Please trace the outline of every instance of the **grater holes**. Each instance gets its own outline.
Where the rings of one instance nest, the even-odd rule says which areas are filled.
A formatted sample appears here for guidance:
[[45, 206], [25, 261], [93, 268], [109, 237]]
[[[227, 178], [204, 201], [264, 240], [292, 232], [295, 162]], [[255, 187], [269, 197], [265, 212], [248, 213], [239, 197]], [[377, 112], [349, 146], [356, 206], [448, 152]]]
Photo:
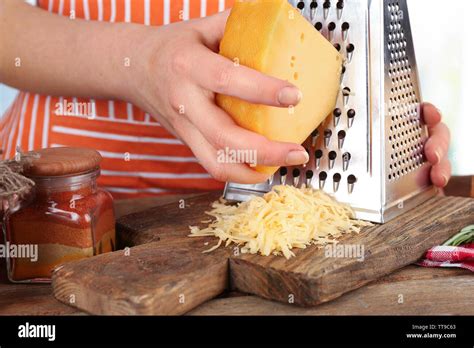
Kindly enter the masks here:
[[333, 191], [336, 192], [338, 191], [340, 182], [342, 178], [341, 174], [337, 173], [336, 172], [333, 176]]
[[423, 152], [424, 130], [418, 115], [419, 100], [411, 78], [412, 68], [407, 55], [407, 42], [405, 33], [402, 27], [403, 16], [400, 12], [399, 2], [392, 0], [387, 5], [390, 17], [387, 47], [389, 51], [389, 57], [388, 72], [391, 82], [388, 104], [389, 136], [388, 141], [391, 149], [389, 164], [387, 168], [387, 175], [389, 180], [396, 180], [413, 171], [423, 164], [424, 160]]
[[391, 116], [392, 123], [390, 127], [390, 134], [388, 139], [391, 144], [392, 152], [390, 156], [389, 174], [389, 180], [395, 180], [409, 173], [419, 167], [423, 162], [423, 152], [422, 140], [423, 128], [416, 116], [416, 107], [410, 107], [396, 115]]
[[357, 181], [357, 179], [355, 175], [352, 174], [347, 177], [348, 191], [350, 193], [352, 193], [354, 188], [354, 185]]
[[351, 155], [349, 152], [345, 152], [342, 156], [343, 171], [346, 171], [348, 169], [351, 159], [352, 156]]
[[[314, 188], [325, 184], [325, 189], [335, 192], [347, 191], [347, 174], [354, 174], [358, 176], [358, 157], [353, 154], [352, 158], [347, 144], [343, 143], [352, 140], [350, 125], [352, 119], [347, 117], [348, 110], [353, 109], [358, 113], [353, 119], [356, 126], [358, 122], [365, 122], [364, 118], [360, 119], [362, 111], [357, 107], [356, 92], [358, 88], [357, 84], [351, 85], [351, 69], [356, 68], [352, 63], [357, 63], [360, 57], [363, 61], [366, 42], [357, 39], [358, 32], [351, 33], [357, 27], [351, 20], [351, 13], [346, 17], [344, 12], [353, 5], [342, 0], [331, 0], [330, 4], [325, 0], [306, 0], [304, 10], [300, 10], [314, 27], [318, 31], [328, 40], [343, 57], [341, 83], [338, 99], [338, 104], [333, 109], [323, 123], [310, 136], [303, 145], [309, 148], [311, 160], [306, 168], [298, 166], [301, 171], [300, 184], [308, 182], [307, 174], [310, 169], [314, 175], [310, 181]], [[292, 173], [294, 167], [288, 167], [287, 184], [293, 180]], [[335, 182], [339, 182], [341, 187], [332, 188]], [[296, 8], [300, 0], [294, 0], [293, 4]], [[317, 2], [317, 10], [311, 11], [312, 4], [316, 8]], [[294, 68], [289, 78], [291, 78], [296, 70]]]
[[351, 175], [348, 176], [347, 179], [348, 184], [354, 184], [358, 181], [357, 180], [356, 176], [351, 174]]
[[293, 186], [298, 186], [299, 182], [300, 182], [300, 178], [301, 172], [298, 168], [294, 168], [292, 172], [292, 176], [293, 178], [292, 183], [293, 181]]
[[353, 109], [349, 109], [347, 112], [347, 123], [349, 128], [351, 128], [354, 122], [355, 117], [356, 115], [356, 111]]

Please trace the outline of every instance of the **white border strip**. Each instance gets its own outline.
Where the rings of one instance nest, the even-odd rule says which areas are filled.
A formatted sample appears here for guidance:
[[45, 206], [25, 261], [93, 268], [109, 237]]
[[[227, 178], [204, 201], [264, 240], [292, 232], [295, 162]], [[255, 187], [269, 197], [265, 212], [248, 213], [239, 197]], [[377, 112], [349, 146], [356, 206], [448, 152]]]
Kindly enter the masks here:
[[59, 126], [53, 126], [51, 131], [58, 133], [72, 135], [89, 137], [101, 139], [123, 141], [139, 143], [165, 144], [178, 145], [185, 145], [177, 139], [162, 138], [144, 137], [135, 136], [101, 132], [79, 129], [69, 127]]
[[105, 170], [101, 170], [101, 175], [106, 176], [134, 177], [144, 178], [149, 179], [208, 179], [212, 177], [209, 174], [205, 173], [172, 173], [150, 172], [133, 172], [127, 171]]

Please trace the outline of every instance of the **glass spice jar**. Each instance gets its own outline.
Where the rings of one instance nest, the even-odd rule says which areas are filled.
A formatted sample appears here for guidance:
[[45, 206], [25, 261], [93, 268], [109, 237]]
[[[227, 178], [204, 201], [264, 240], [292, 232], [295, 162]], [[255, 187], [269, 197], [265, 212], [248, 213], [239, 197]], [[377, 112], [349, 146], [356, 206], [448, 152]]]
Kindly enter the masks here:
[[112, 197], [109, 193], [97, 186], [96, 180], [100, 173], [101, 156], [98, 152], [90, 149], [61, 147], [35, 151], [41, 156], [32, 162], [31, 166], [25, 170], [24, 175], [35, 181], [35, 186], [28, 198], [23, 200], [13, 211], [9, 211], [4, 219], [4, 236], [7, 253], [7, 272], [9, 280], [13, 282], [50, 282], [53, 269], [63, 263], [115, 250], [115, 220]]

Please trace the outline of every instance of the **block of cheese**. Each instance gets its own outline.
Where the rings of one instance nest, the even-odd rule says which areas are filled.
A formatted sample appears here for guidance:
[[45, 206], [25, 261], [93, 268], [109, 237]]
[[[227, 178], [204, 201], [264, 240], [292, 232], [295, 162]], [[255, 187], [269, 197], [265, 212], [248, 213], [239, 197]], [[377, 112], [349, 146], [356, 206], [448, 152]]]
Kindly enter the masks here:
[[[216, 97], [217, 104], [222, 108], [242, 127], [260, 134], [271, 140], [296, 143], [301, 144], [322, 122], [331, 112], [335, 105], [340, 85], [340, 77], [343, 61], [341, 56], [329, 41], [328, 41], [293, 7], [285, 0], [244, 0], [236, 2], [230, 14], [220, 46], [220, 54], [238, 63], [277, 78], [285, 80], [295, 85], [302, 91], [303, 99], [296, 107], [282, 108], [253, 104], [231, 96], [220, 95]], [[273, 174], [278, 168], [257, 166], [256, 171]]]

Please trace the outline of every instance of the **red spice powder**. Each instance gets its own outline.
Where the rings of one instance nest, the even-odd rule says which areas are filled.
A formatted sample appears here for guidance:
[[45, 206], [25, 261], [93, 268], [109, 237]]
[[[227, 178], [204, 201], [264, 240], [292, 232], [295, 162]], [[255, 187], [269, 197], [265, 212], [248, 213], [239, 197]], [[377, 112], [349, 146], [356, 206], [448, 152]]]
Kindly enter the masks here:
[[8, 217], [7, 236], [11, 244], [35, 244], [39, 246], [39, 253], [37, 262], [32, 262], [28, 259], [12, 259], [10, 266], [10, 280], [17, 281], [39, 278], [50, 278], [53, 269], [64, 262], [111, 251], [115, 248], [115, 221], [112, 198], [109, 193], [101, 189], [95, 189], [91, 184], [74, 191], [49, 192], [38, 190], [31, 203]]

